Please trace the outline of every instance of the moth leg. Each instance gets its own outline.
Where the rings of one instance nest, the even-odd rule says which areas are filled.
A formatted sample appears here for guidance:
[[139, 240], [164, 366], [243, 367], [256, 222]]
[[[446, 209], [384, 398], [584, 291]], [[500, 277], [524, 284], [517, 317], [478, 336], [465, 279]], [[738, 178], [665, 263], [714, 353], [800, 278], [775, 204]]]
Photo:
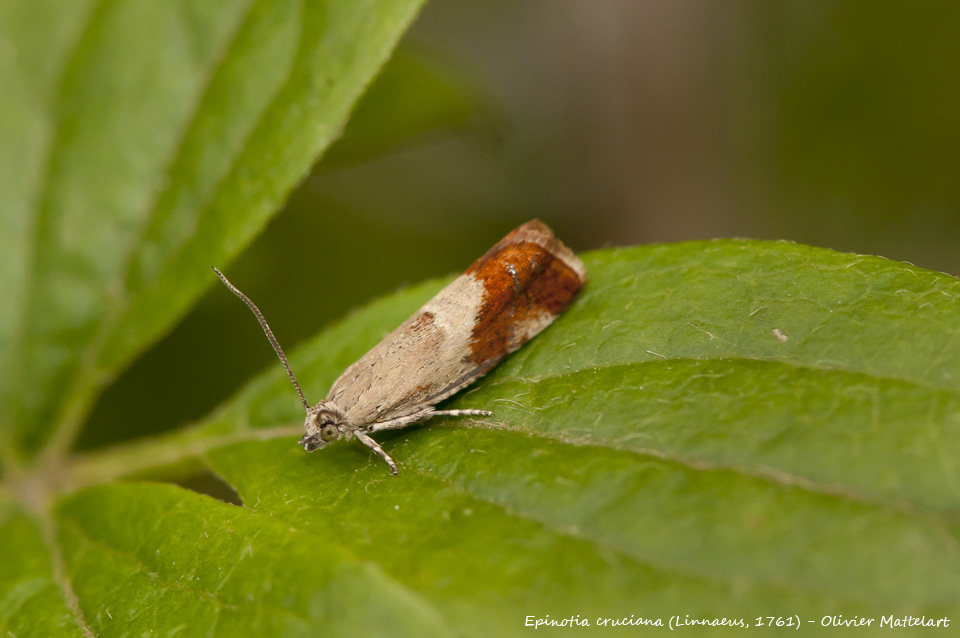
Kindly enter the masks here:
[[469, 416], [473, 415], [480, 416], [491, 416], [493, 413], [487, 410], [480, 410], [469, 409], [465, 410], [454, 410], [436, 411], [431, 414], [431, 416], [441, 415], [444, 416]]
[[431, 409], [426, 409], [415, 413], [381, 422], [373, 423], [365, 427], [365, 432], [370, 433], [384, 430], [397, 429], [405, 427], [415, 422], [420, 421], [437, 416], [465, 416], [472, 415], [487, 416], [492, 415], [492, 412], [484, 410], [462, 410], [434, 411]]
[[356, 438], [379, 455], [390, 467], [391, 471], [394, 476], [398, 475], [398, 470], [396, 465], [389, 455], [388, 455], [376, 441], [361, 431], [358, 430], [353, 433]]
[[426, 419], [436, 414], [430, 408], [416, 413], [399, 417], [385, 421], [373, 423], [366, 426], [365, 432], [370, 433], [385, 430], [402, 428], [415, 422]]

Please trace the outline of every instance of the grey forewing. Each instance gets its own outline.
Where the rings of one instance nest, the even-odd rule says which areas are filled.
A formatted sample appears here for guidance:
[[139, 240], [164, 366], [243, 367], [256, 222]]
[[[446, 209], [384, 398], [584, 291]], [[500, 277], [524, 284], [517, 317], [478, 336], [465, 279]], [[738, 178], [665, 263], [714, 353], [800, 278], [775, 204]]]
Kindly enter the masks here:
[[334, 383], [327, 398], [346, 412], [348, 424], [356, 426], [384, 421], [413, 413], [440, 401], [476, 379], [491, 368], [480, 370], [468, 357], [472, 332], [483, 296], [483, 284], [469, 275], [461, 275], [344, 372]]

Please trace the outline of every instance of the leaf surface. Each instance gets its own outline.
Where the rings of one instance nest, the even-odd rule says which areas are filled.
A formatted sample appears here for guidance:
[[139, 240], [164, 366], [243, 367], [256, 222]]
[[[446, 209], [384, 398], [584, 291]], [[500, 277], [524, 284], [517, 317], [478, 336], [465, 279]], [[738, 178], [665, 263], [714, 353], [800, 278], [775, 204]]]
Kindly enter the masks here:
[[[526, 616], [601, 618], [693, 616], [754, 620], [759, 616], [793, 616], [816, 621], [827, 614], [951, 616], [959, 599], [958, 500], [953, 461], [960, 451], [956, 307], [960, 281], [904, 264], [783, 243], [716, 241], [597, 252], [585, 256], [591, 279], [581, 298], [554, 325], [449, 404], [456, 408], [491, 408], [495, 416], [478, 421], [443, 417], [380, 438], [401, 469], [394, 479], [381, 460], [357, 443], [340, 444], [308, 456], [295, 443], [302, 412], [282, 370], [269, 371], [203, 424], [141, 446], [93, 457], [77, 471], [94, 482], [130, 463], [143, 475], [149, 453], [158, 472], [186, 460], [209, 468], [237, 491], [245, 509], [270, 516], [289, 544], [305, 532], [340, 552], [372, 561], [390, 582], [421, 603], [422, 619], [466, 635], [521, 634]], [[439, 289], [443, 282], [432, 282], [371, 304], [320, 335], [291, 358], [309, 398], [315, 401], [343, 368]]]

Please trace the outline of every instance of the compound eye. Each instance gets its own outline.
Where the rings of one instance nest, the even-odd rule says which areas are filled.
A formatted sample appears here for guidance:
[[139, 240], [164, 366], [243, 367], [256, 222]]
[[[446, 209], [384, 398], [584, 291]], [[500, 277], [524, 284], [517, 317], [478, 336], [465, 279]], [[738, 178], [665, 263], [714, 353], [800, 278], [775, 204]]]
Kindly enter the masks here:
[[327, 424], [322, 428], [320, 433], [321, 437], [324, 441], [332, 441], [338, 438], [340, 433], [337, 427], [331, 424]]

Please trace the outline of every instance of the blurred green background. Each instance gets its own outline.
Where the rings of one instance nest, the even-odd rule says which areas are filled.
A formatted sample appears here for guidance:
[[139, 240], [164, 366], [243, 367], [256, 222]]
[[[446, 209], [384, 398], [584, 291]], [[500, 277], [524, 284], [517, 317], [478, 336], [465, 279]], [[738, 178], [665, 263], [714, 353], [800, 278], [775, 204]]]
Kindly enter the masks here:
[[[876, 254], [960, 275], [960, 3], [863, 1], [561, 0], [490, 1], [436, 0], [428, 4], [398, 53], [366, 95], [343, 136], [290, 198], [286, 208], [235, 264], [218, 264], [260, 306], [287, 352], [331, 322], [377, 296], [424, 279], [462, 270], [513, 226], [538, 216], [575, 249], [732, 236], [791, 240], [840, 250]], [[79, 442], [82, 449], [169, 429], [203, 416], [266, 366], [280, 365], [248, 310], [216, 282], [211, 271], [211, 289], [190, 315], [114, 382], [94, 410]], [[311, 403], [323, 398], [317, 389], [304, 389]]]

